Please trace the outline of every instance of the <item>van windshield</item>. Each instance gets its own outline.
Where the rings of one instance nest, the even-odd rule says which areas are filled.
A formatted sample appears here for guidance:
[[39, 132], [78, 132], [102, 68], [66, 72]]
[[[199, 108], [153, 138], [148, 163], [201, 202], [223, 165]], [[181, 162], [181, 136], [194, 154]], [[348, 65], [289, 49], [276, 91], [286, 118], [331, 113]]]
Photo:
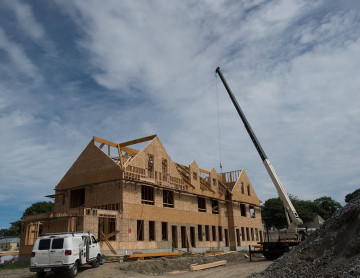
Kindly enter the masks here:
[[48, 239], [41, 239], [39, 243], [39, 250], [48, 250], [50, 247], [50, 241], [52, 240]]
[[59, 238], [57, 239], [53, 239], [52, 242], [52, 247], [50, 248], [55, 249], [61, 249], [63, 248], [64, 238]]

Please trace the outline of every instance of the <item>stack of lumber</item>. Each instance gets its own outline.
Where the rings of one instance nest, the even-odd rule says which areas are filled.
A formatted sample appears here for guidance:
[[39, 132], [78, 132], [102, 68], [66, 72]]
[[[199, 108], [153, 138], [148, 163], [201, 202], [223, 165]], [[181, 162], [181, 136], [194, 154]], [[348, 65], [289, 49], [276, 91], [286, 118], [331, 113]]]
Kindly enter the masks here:
[[223, 261], [220, 261], [204, 264], [199, 265], [197, 264], [190, 265], [190, 271], [196, 271], [211, 268], [226, 265], [227, 263], [227, 261], [225, 260], [221, 260]]

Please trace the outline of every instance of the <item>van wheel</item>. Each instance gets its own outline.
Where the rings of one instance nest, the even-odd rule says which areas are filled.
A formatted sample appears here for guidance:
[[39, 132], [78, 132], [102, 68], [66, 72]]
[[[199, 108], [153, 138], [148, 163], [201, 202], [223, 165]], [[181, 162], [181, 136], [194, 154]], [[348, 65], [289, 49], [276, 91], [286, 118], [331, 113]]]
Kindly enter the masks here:
[[37, 272], [37, 278], [45, 278], [46, 276], [46, 272]]
[[69, 277], [70, 277], [72, 278], [77, 276], [78, 272], [78, 261], [76, 261], [73, 266], [70, 270], [69, 273]]
[[95, 268], [99, 267], [100, 265], [100, 256], [98, 255], [95, 261], [92, 263], [92, 267]]

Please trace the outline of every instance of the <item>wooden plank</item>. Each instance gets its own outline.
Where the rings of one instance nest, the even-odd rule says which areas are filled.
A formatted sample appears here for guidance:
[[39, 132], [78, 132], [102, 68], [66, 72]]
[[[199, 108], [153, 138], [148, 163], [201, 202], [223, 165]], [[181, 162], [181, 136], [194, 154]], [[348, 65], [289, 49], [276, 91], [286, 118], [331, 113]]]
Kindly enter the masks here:
[[147, 257], [156, 257], [173, 256], [177, 256], [182, 255], [182, 253], [166, 252], [162, 252], [158, 253], [152, 253], [138, 254], [126, 255], [125, 257], [128, 259], [135, 259]]
[[[105, 242], [108, 246], [111, 251], [115, 254], [117, 254], [116, 250], [114, 249], [110, 242], [106, 239], [104, 239]], [[103, 238], [106, 238], [105, 234], [101, 231], [101, 234]]]
[[208, 175], [210, 175], [210, 172], [199, 168], [199, 171]]
[[120, 163], [121, 168], [124, 168], [124, 165], [122, 155], [122, 151], [119, 145], [117, 146], [119, 155]]
[[121, 147], [121, 150], [131, 155], [132, 156], [136, 156], [140, 151], [137, 150], [129, 147], [123, 147], [125, 146]]
[[12, 256], [19, 255], [19, 251], [3, 251], [5, 252], [0, 252], [0, 257], [3, 256], [10, 256], [10, 255]]
[[223, 261], [219, 261], [211, 263], [199, 265], [191, 265], [190, 267], [190, 271], [195, 271], [211, 268], [220, 266], [228, 264], [226, 260], [221, 260]]
[[121, 254], [102, 254], [103, 257], [124, 257], [127, 255]]
[[101, 237], [101, 240], [107, 240], [111, 237], [115, 235], [121, 231], [115, 231], [106, 235], [102, 232], [102, 235], [105, 235]]
[[93, 138], [94, 142], [97, 141], [95, 142], [103, 143], [107, 145], [114, 146], [112, 147], [117, 147], [118, 145], [118, 144], [104, 139], [97, 137], [94, 136]]
[[157, 137], [156, 133], [155, 135], [153, 135], [137, 139], [129, 141], [122, 143], [119, 144], [120, 147], [123, 147], [131, 145], [140, 143], [152, 140], [156, 137]]

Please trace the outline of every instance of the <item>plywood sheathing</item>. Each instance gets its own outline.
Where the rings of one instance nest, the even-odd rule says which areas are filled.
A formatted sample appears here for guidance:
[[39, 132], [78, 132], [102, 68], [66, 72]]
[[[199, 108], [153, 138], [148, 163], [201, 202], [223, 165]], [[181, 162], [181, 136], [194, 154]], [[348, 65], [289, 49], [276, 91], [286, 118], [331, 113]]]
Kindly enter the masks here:
[[115, 162], [94, 144], [93, 139], [90, 142], [67, 172], [55, 188], [55, 190], [63, 190], [75, 187], [83, 184], [87, 184], [105, 181], [106, 180], [118, 179], [122, 178], [123, 171]]

